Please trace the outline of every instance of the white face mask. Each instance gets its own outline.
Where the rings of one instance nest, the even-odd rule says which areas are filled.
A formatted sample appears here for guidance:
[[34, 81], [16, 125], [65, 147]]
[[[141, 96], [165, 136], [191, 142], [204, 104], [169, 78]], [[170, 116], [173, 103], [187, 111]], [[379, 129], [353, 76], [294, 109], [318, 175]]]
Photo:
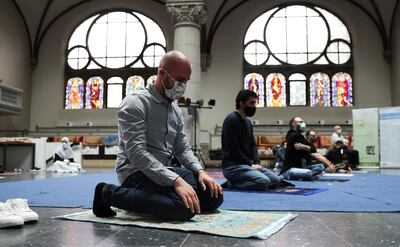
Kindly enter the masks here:
[[338, 129], [337, 132], [337, 134], [341, 134], [342, 130], [340, 129]]
[[[184, 95], [186, 89], [186, 85], [185, 83], [181, 83], [175, 80], [174, 82], [174, 86], [171, 88], [170, 89], [166, 88], [164, 82], [162, 83], [166, 97], [170, 99], [171, 100], [176, 100], [180, 98]], [[171, 77], [167, 71], [168, 76], [172, 78], [172, 75]]]
[[67, 149], [69, 145], [68, 143], [64, 142], [62, 144], [63, 149]]

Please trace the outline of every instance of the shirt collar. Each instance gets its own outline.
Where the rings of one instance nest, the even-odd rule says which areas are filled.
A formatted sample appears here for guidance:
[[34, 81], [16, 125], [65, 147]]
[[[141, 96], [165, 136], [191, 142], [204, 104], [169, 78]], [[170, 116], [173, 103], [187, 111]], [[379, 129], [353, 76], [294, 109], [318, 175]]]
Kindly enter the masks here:
[[169, 101], [162, 96], [160, 94], [156, 89], [154, 85], [151, 84], [147, 86], [148, 89], [150, 93], [153, 97], [156, 102], [160, 104]]

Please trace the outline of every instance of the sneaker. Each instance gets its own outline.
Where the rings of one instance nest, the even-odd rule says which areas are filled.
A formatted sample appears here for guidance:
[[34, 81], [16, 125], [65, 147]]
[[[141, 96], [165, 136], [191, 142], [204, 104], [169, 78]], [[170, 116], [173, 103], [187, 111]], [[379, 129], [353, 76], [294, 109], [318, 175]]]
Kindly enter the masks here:
[[26, 199], [16, 198], [18, 199], [10, 199], [6, 201], [6, 204], [10, 205], [11, 209], [13, 210], [15, 214], [22, 217], [24, 221], [24, 222], [37, 221], [38, 221], [39, 217], [37, 213], [31, 210], [29, 207]]
[[103, 187], [107, 184], [103, 183], [100, 183], [96, 185], [93, 202], [93, 213], [98, 217], [108, 217], [115, 216], [116, 214], [116, 212], [112, 210], [109, 206], [105, 204], [103, 197]]
[[15, 214], [15, 213], [9, 204], [0, 202], [0, 228], [10, 227], [15, 226], [22, 226], [24, 223], [24, 221], [22, 217]]

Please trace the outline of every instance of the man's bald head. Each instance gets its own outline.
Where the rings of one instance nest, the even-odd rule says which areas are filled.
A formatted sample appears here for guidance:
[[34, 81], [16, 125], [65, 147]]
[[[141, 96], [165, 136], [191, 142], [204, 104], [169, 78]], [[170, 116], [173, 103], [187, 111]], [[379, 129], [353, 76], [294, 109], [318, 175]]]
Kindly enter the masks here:
[[174, 50], [165, 54], [160, 61], [158, 69], [158, 74], [154, 85], [157, 90], [160, 94], [160, 95], [165, 97], [165, 89], [171, 89], [176, 83], [174, 82], [182, 83], [186, 85], [190, 79], [191, 71], [191, 67], [190, 62], [183, 53], [178, 51]]
[[164, 55], [160, 61], [159, 65], [159, 69], [163, 69], [167, 71], [171, 71], [175, 70], [177, 66], [189, 66], [190, 69], [190, 62], [182, 52], [174, 50], [172, 50]]

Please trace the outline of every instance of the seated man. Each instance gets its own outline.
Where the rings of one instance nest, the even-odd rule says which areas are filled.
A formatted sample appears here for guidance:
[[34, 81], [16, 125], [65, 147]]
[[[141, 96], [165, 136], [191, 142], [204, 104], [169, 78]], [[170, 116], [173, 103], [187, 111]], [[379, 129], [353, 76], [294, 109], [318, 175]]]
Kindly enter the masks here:
[[84, 172], [84, 171], [81, 164], [74, 162], [74, 156], [73, 151], [69, 142], [69, 138], [67, 137], [63, 137], [61, 141], [62, 144], [56, 149], [53, 159], [53, 163], [49, 164], [46, 169], [48, 171], [66, 173], [80, 172]]
[[249, 90], [241, 90], [236, 97], [236, 110], [228, 115], [224, 121], [222, 131], [222, 165], [223, 173], [228, 181], [228, 186], [242, 189], [264, 191], [271, 188], [275, 188], [281, 186], [281, 178], [271, 171], [260, 166], [260, 161], [258, 156], [258, 152], [253, 133], [252, 125], [250, 121], [247, 117], [251, 117], [255, 114], [256, 108], [257, 94]]
[[342, 135], [342, 131], [341, 127], [337, 125], [337, 126], [334, 127], [334, 131], [331, 136], [331, 141], [332, 145], [335, 145], [339, 140], [342, 144], [342, 150], [341, 154], [343, 159], [343, 155], [346, 155], [348, 160], [349, 166], [354, 170], [359, 170], [358, 166], [359, 164], [359, 154], [357, 150], [350, 149], [348, 146], [349, 145], [349, 141]]
[[317, 150], [312, 150], [310, 146], [305, 138], [302, 133], [306, 130], [306, 125], [304, 121], [299, 117], [295, 117], [290, 120], [289, 124], [290, 128], [286, 136], [287, 146], [284, 163], [281, 171], [281, 175], [286, 179], [291, 180], [311, 180], [317, 178], [316, 175], [324, 171], [324, 167], [322, 164], [312, 165], [308, 162], [311, 160], [310, 153], [315, 153]]
[[[96, 186], [93, 205], [93, 213], [99, 217], [106, 217], [116, 215], [110, 206], [169, 220], [189, 220], [197, 213], [216, 210], [223, 203], [222, 189], [220, 185], [206, 173], [192, 152], [183, 131], [184, 126], [181, 111], [175, 101], [183, 95], [191, 73], [190, 61], [181, 53], [177, 51], [172, 51], [163, 56], [160, 62], [155, 82], [144, 89], [139, 90], [125, 98], [120, 105], [118, 113], [119, 151], [117, 155], [116, 168], [120, 186], [110, 184], [100, 183]], [[183, 167], [172, 167], [172, 161], [175, 157]]]
[[286, 141], [283, 141], [279, 147], [278, 145], [276, 149], [274, 149], [274, 153], [276, 157], [275, 162], [274, 172], [275, 172], [279, 174], [282, 168], [285, 155], [286, 151], [287, 143]]
[[328, 151], [327, 158], [328, 160], [335, 164], [335, 166], [339, 173], [340, 172], [352, 172], [352, 171], [351, 167], [344, 162], [343, 161], [342, 157], [343, 149], [343, 142], [340, 140], [338, 140], [334, 145], [332, 149]]
[[318, 137], [316, 132], [312, 130], [310, 130], [306, 132], [306, 137], [308, 144], [310, 147], [310, 156], [311, 160], [307, 162], [309, 163], [308, 164], [314, 165], [318, 164], [322, 164], [326, 169], [325, 171], [329, 172], [330, 173], [334, 173], [336, 169], [334, 163], [333, 163], [324, 156], [317, 152], [314, 144], [316, 143]]

